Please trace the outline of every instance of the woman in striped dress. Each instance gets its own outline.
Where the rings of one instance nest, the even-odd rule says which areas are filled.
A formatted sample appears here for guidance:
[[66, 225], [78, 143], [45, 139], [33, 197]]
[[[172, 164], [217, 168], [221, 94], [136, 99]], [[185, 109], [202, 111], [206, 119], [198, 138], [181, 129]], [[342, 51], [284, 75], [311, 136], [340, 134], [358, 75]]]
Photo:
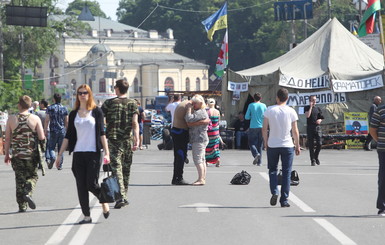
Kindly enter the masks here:
[[222, 140], [219, 133], [219, 128], [220, 112], [216, 109], [215, 108], [215, 100], [212, 98], [208, 98], [207, 103], [209, 108], [207, 112], [211, 121], [211, 126], [209, 123], [207, 134], [208, 132], [209, 142], [206, 148], [206, 159], [207, 165], [210, 164], [215, 164], [217, 168], [218, 167], [220, 166], [220, 151], [219, 147]]

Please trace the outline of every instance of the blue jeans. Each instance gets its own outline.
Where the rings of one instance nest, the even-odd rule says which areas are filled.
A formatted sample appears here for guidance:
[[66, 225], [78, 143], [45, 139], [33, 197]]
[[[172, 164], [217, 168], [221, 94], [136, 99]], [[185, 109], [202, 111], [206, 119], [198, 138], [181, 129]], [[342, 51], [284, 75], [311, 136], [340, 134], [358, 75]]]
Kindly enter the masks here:
[[378, 190], [377, 205], [376, 205], [379, 210], [385, 210], [385, 152], [378, 152], [379, 163], [378, 180]]
[[262, 145], [263, 141], [262, 132], [262, 128], [249, 128], [248, 139], [249, 146], [254, 159], [259, 153], [261, 157], [260, 160], [258, 164], [261, 163], [262, 155]]
[[[50, 134], [48, 146], [48, 153], [49, 159], [53, 160], [56, 159], [55, 151], [56, 145], [58, 146], [58, 150], [59, 152], [65, 135], [65, 130], [64, 130], [60, 132], [56, 132], [50, 131]], [[62, 167], [64, 156], [64, 154], [61, 158], [60, 168], [61, 167]]]
[[244, 131], [236, 131], [235, 135], [236, 139], [236, 145], [237, 149], [240, 149], [241, 148], [241, 144], [242, 138], [248, 135], [248, 132]]
[[270, 190], [272, 195], [278, 195], [278, 167], [279, 157], [281, 157], [282, 167], [282, 180], [281, 193], [280, 202], [281, 204], [286, 203], [289, 195], [290, 189], [290, 178], [292, 167], [293, 160], [294, 156], [294, 147], [288, 147], [272, 148], [268, 147], [267, 152], [268, 164], [269, 174], [270, 186]]

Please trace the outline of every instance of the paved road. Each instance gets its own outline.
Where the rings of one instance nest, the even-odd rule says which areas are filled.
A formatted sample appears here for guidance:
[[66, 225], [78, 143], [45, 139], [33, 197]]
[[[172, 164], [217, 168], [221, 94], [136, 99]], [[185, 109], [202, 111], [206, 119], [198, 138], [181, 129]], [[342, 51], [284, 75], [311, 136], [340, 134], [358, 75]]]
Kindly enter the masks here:
[[[311, 167], [308, 158], [308, 151], [303, 151], [301, 156], [295, 157], [295, 168], [300, 174], [300, 185], [291, 189], [290, 208], [272, 207], [269, 204], [270, 195], [268, 186], [266, 165], [259, 167], [253, 165], [250, 151], [227, 150], [222, 152], [222, 165], [219, 169], [211, 165], [208, 170], [207, 182], [205, 186], [170, 186], [172, 171], [172, 151], [160, 151], [155, 148], [157, 142], [153, 142], [149, 149], [137, 152], [134, 157], [129, 195], [130, 205], [120, 210], [111, 209], [110, 219], [105, 220], [101, 214], [101, 208], [94, 198], [91, 205], [95, 205], [92, 211], [93, 225], [75, 225], [82, 217], [78, 202], [74, 180], [70, 168], [70, 157], [66, 156], [63, 171], [49, 170], [46, 176], [40, 178], [34, 196], [38, 209], [21, 213], [16, 212], [14, 173], [10, 167], [3, 164], [3, 156], [0, 157], [0, 244], [93, 244], [174, 245], [219, 244], [223, 245], [244, 244], [332, 244], [358, 244], [383, 245], [385, 240], [385, 218], [378, 217], [375, 205], [377, 190], [377, 153], [358, 150], [322, 150], [321, 155], [321, 166]], [[247, 186], [235, 186], [228, 184], [234, 174], [244, 169], [252, 175], [251, 183]], [[185, 179], [192, 182], [197, 178], [195, 166], [191, 163], [185, 166]], [[263, 165], [266, 158], [264, 153]]]

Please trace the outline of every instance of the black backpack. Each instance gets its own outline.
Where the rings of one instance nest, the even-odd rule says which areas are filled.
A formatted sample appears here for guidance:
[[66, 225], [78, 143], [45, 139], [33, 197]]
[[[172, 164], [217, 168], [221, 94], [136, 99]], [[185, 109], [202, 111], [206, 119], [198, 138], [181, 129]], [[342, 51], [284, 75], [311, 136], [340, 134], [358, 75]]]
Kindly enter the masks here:
[[236, 174], [232, 179], [230, 183], [236, 185], [248, 185], [250, 183], [251, 175], [245, 171], [243, 169], [242, 171]]
[[[296, 170], [292, 170], [290, 180], [291, 180], [290, 184], [291, 186], [295, 186], [299, 185], [299, 176], [297, 171]], [[282, 183], [282, 170], [279, 170], [278, 177], [278, 185], [281, 185]]]

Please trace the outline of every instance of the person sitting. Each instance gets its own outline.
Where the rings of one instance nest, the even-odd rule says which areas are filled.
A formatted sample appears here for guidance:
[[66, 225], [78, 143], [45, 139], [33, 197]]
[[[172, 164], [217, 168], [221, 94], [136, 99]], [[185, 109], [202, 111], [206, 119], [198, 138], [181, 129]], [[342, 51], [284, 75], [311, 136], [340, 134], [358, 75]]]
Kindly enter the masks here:
[[243, 139], [247, 139], [246, 140], [247, 143], [248, 131], [250, 125], [250, 121], [249, 120], [245, 120], [243, 112], [239, 112], [238, 117], [233, 126], [234, 127], [236, 143], [236, 148], [238, 149], [242, 149], [242, 145]]

